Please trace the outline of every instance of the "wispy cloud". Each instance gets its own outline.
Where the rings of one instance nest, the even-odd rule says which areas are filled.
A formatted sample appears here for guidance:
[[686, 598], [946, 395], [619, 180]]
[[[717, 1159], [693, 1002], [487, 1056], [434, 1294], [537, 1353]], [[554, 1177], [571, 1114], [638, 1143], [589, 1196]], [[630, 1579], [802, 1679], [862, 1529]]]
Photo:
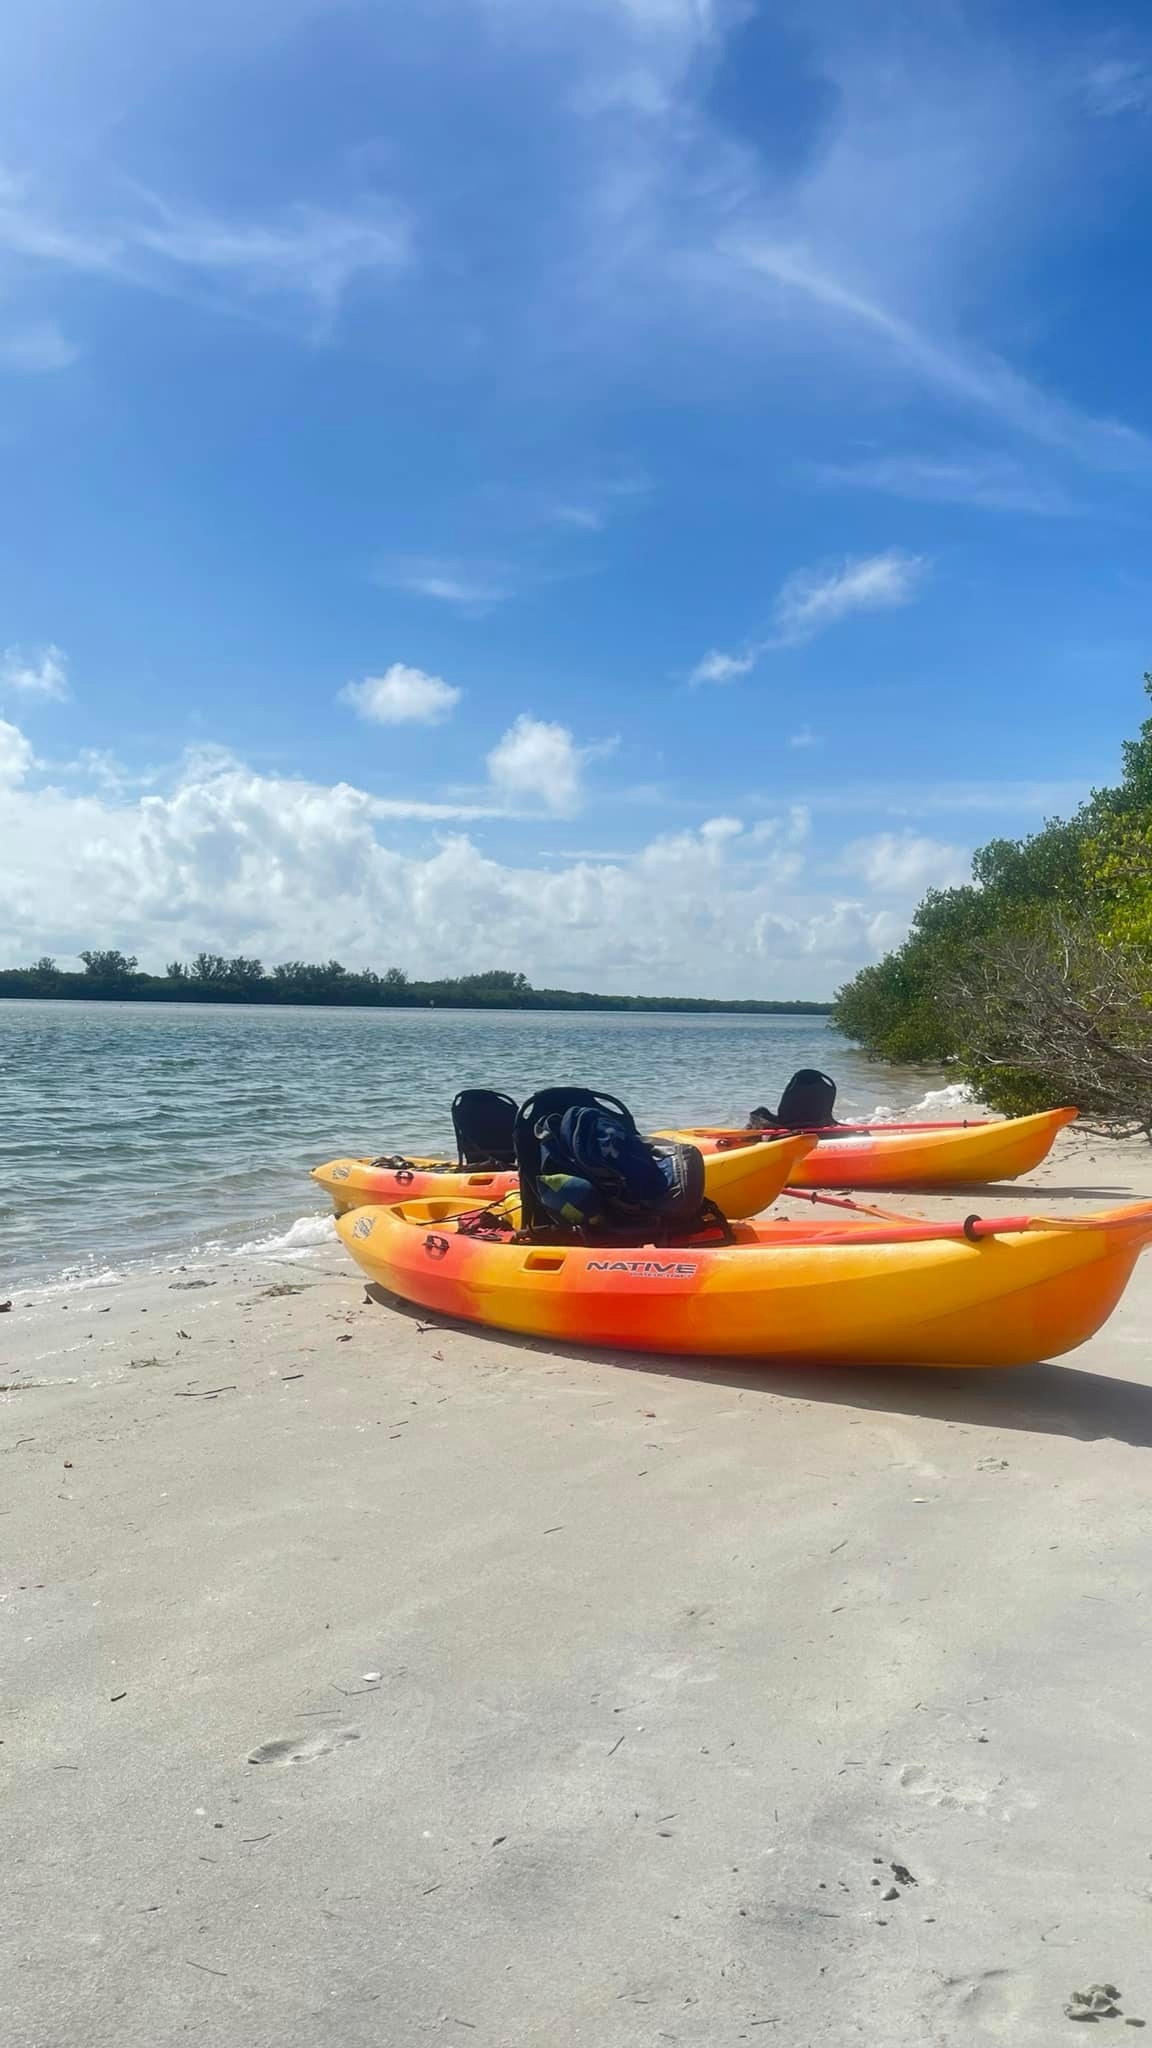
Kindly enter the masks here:
[[72, 366], [79, 358], [79, 350], [53, 321], [35, 321], [0, 332], [0, 371], [37, 374], [61, 370]]
[[135, 187], [131, 207], [104, 208], [102, 218], [90, 207], [77, 219], [57, 216], [25, 181], [0, 174], [0, 250], [30, 263], [110, 278], [142, 288], [169, 290], [195, 278], [242, 302], [287, 298], [305, 299], [328, 322], [351, 285], [362, 277], [395, 276], [412, 262], [412, 229], [401, 209], [381, 196], [358, 197], [340, 209], [293, 202], [264, 217], [222, 216], [199, 209], [178, 207], [152, 191]]
[[[713, 649], [690, 671], [689, 684], [726, 684], [751, 672], [768, 652], [804, 644], [852, 613], [899, 608], [913, 601], [930, 567], [928, 559], [894, 548], [875, 556], [847, 560], [837, 566], [818, 569], [801, 568], [791, 573], [780, 587], [773, 608], [773, 633], [747, 644], [736, 654]], [[800, 746], [814, 744], [814, 739], [799, 737], [794, 743]]]
[[883, 554], [846, 561], [839, 567], [827, 570], [800, 569], [787, 578], [777, 597], [774, 614], [778, 644], [793, 645], [807, 641], [853, 612], [898, 608], [912, 602], [930, 566], [925, 558], [892, 549]]
[[1152, 71], [1147, 64], [1133, 60], [1112, 59], [1099, 62], [1087, 70], [1080, 81], [1082, 94], [1090, 112], [1098, 117], [1112, 117], [1128, 113], [1141, 114], [1152, 110]]
[[339, 692], [339, 700], [349, 705], [365, 720], [385, 725], [412, 723], [437, 726], [450, 716], [462, 694], [458, 687], [448, 684], [444, 679], [403, 663], [394, 663], [380, 676], [370, 676], [346, 686]]
[[35, 651], [12, 646], [0, 653], [0, 687], [30, 695], [62, 700], [68, 698], [68, 658], [62, 649], [52, 643]]
[[556, 523], [586, 532], [601, 532], [607, 523], [604, 514], [594, 506], [568, 503], [559, 503], [553, 507], [551, 516]]
[[805, 724], [789, 736], [788, 744], [791, 749], [804, 750], [820, 747], [823, 743], [821, 737], [809, 725]]
[[204, 214], [181, 212], [155, 199], [156, 225], [137, 224], [129, 240], [129, 248], [152, 254], [169, 264], [233, 281], [245, 292], [255, 296], [280, 293], [305, 295], [331, 311], [357, 277], [372, 273], [393, 273], [406, 267], [412, 250], [408, 224], [390, 207], [376, 200], [341, 212], [298, 203], [273, 218], [261, 221], [223, 220]]
[[[1111, 60], [1082, 71], [1074, 108], [1067, 63], [1057, 50], [974, 34], [963, 7], [944, 4], [895, 11], [891, 33], [878, 29], [886, 9], [823, 4], [804, 12], [804, 115], [797, 112], [797, 147], [782, 165], [779, 149], [732, 128], [699, 89], [701, 37], [731, 37], [734, 68], [752, 9], [652, 8], [676, 33], [677, 56], [639, 120], [640, 100], [604, 97], [588, 104], [597, 143], [585, 180], [583, 279], [603, 310], [605, 329], [682, 337], [695, 321], [714, 350], [721, 335], [731, 344], [730, 363], [762, 366], [765, 347], [810, 358], [815, 347], [853, 356], [898, 385], [913, 384], [1096, 469], [1152, 473], [1152, 438], [1057, 393], [1004, 358], [997, 341], [1013, 323], [1022, 244], [1035, 252], [1061, 214], [1064, 192], [1084, 183], [1086, 144], [1075, 117], [1089, 109], [1134, 112], [1148, 88], [1142, 65]], [[619, 78], [632, 77], [633, 41], [616, 37]], [[644, 48], [659, 55], [670, 43], [652, 32], [650, 19]], [[607, 23], [609, 10], [588, 5], [583, 16]]]
[[720, 650], [712, 650], [699, 661], [689, 674], [689, 683], [694, 686], [702, 684], [724, 684], [748, 673], [755, 667], [767, 643], [761, 643], [739, 654], [726, 653]]
[[1033, 475], [1026, 465], [1006, 456], [989, 454], [975, 456], [929, 457], [913, 455], [881, 456], [852, 464], [821, 463], [808, 465], [804, 473], [815, 481], [833, 486], [876, 490], [913, 501], [963, 505], [979, 509], [1053, 517], [1067, 517], [1081, 509], [1061, 486]]
[[506, 576], [486, 568], [476, 568], [438, 558], [397, 556], [385, 559], [376, 569], [375, 578], [383, 587], [454, 607], [467, 612], [480, 613], [508, 599], [512, 594]]

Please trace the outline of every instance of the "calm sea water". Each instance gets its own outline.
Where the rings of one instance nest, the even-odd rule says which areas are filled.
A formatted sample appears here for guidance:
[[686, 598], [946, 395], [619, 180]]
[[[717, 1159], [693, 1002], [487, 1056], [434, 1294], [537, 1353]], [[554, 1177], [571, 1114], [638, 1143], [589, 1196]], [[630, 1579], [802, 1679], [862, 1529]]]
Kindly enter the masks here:
[[921, 1070], [880, 1069], [859, 1058], [823, 1018], [348, 1010], [3, 1001], [0, 1012], [0, 1284], [100, 1276], [139, 1264], [256, 1244], [301, 1249], [326, 1234], [304, 1219], [325, 1213], [307, 1169], [335, 1155], [451, 1148], [450, 1101], [462, 1085], [491, 1085], [521, 1097], [537, 1086], [568, 1081], [605, 1088], [629, 1103], [643, 1128], [673, 1121], [742, 1123], [753, 1104], [775, 1101], [784, 1082], [798, 1066], [817, 1065], [838, 1078], [842, 1116], [912, 1108], [944, 1078]]

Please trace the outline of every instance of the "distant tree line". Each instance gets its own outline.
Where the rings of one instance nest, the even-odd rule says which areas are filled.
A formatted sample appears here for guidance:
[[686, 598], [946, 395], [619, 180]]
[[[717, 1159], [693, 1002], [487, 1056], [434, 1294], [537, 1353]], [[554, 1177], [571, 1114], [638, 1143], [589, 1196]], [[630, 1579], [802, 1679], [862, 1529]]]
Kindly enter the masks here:
[[534, 988], [522, 973], [503, 969], [435, 980], [410, 979], [401, 968], [350, 970], [334, 959], [322, 964], [290, 960], [267, 969], [259, 959], [202, 952], [189, 962], [171, 961], [162, 976], [139, 971], [137, 958], [116, 949], [87, 949], [78, 955], [84, 971], [71, 972], [46, 955], [27, 968], [0, 970], [0, 997], [384, 1007], [452, 1007], [476, 1009], [655, 1011], [821, 1015], [831, 1010], [829, 1003], [606, 995], [592, 992]]
[[[914, 914], [910, 935], [902, 945], [838, 991], [833, 1017], [843, 1031], [876, 1058], [895, 1061], [950, 1062], [990, 1106], [1012, 1113], [1071, 1103], [1103, 1128], [1152, 1134], [1152, 717], [1123, 748], [1123, 775], [1118, 785], [1095, 791], [1070, 820], [1053, 820], [1024, 841], [996, 840], [975, 852], [971, 884], [929, 892]], [[1152, 675], [1145, 675], [1145, 690], [1152, 697]]]

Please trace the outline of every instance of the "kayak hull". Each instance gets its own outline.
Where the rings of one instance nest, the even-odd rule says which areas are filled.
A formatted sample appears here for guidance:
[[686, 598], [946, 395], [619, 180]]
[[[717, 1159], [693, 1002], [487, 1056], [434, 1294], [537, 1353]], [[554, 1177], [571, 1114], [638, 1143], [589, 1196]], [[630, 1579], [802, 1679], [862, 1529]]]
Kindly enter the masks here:
[[[931, 1130], [876, 1126], [873, 1130], [819, 1139], [791, 1176], [793, 1186], [885, 1190], [958, 1187], [1012, 1180], [1035, 1169], [1045, 1158], [1059, 1132], [1076, 1118], [1076, 1109], [1064, 1108], [1029, 1116]], [[706, 1153], [747, 1141], [747, 1132], [704, 1127], [657, 1134], [689, 1140]]]
[[[494, 1205], [518, 1190], [518, 1178], [514, 1172], [481, 1172], [441, 1168], [434, 1159], [412, 1159], [402, 1170], [373, 1166], [372, 1161], [344, 1158], [313, 1168], [311, 1177], [331, 1197], [337, 1214], [368, 1205], [387, 1205], [422, 1199], [447, 1199], [476, 1208]], [[755, 1215], [772, 1203], [795, 1174], [816, 1140], [806, 1135], [750, 1141], [745, 1132], [742, 1143], [728, 1147], [710, 1146], [705, 1156], [705, 1192], [727, 1217], [737, 1219]]]
[[1064, 1353], [1092, 1336], [1117, 1304], [1143, 1243], [1152, 1238], [1152, 1203], [1080, 1220], [1076, 1227], [1035, 1223], [1022, 1232], [967, 1241], [961, 1224], [890, 1226], [774, 1222], [738, 1224], [736, 1245], [622, 1249], [489, 1241], [456, 1232], [452, 1203], [436, 1201], [348, 1212], [336, 1223], [340, 1238], [368, 1279], [426, 1310], [528, 1336], [630, 1351], [809, 1364], [1011, 1367]]

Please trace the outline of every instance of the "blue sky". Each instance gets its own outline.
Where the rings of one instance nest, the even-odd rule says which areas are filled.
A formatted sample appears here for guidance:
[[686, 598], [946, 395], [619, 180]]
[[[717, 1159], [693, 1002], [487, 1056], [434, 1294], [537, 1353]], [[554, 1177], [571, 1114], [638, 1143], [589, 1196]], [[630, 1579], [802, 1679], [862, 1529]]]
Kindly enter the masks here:
[[507, 964], [543, 981], [607, 988], [819, 996], [899, 937], [924, 886], [963, 877], [974, 844], [1031, 828], [1116, 772], [1119, 742], [1143, 714], [1152, 440], [1147, 371], [1152, 30], [1135, 7], [653, 0], [422, 0], [420, 8], [276, 0], [159, 11], [130, 0], [9, 0], [0, 95], [0, 454], [0, 959], [119, 942], [152, 964], [202, 946], [435, 970]]

